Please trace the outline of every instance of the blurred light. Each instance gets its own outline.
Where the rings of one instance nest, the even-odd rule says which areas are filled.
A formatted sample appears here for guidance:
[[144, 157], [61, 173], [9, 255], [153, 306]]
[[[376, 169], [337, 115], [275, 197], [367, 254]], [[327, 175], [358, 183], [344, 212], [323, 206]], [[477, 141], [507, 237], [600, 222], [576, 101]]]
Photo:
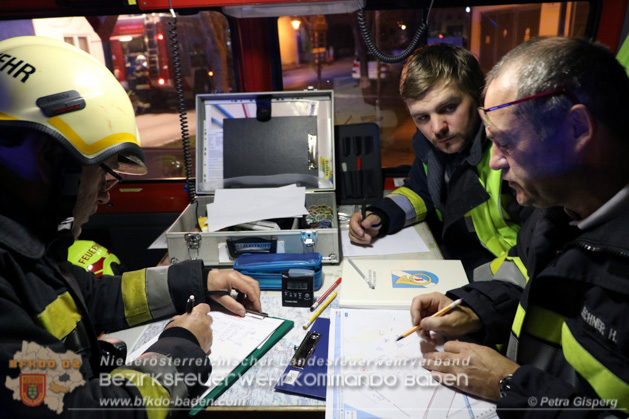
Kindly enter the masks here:
[[400, 25], [401, 30], [406, 30], [406, 25], [402, 24], [403, 25]]
[[301, 20], [295, 19], [291, 21], [292, 27], [293, 25], [294, 30], [298, 30], [300, 26], [301, 22], [299, 21]]
[[439, 37], [441, 39], [443, 39], [444, 35], [443, 37], [443, 34], [439, 34], [438, 38]]
[[288, 4], [258, 5], [256, 7], [246, 6], [226, 6], [222, 8], [223, 13], [229, 16], [243, 18], [293, 16], [339, 14], [353, 13], [364, 6], [365, 0], [329, 0], [325, 1], [317, 1], [316, 4], [308, 4], [293, 2]]
[[470, 7], [466, 7], [465, 10], [466, 13], [470, 13], [471, 12], [471, 8]]
[[158, 84], [163, 86], [164, 84], [165, 86], [165, 79], [163, 78], [159, 78], [158, 80]]
[[119, 38], [120, 42], [128, 42], [132, 40], [133, 39], [132, 36], [123, 36]]
[[208, 74], [210, 77], [213, 77], [214, 74], [213, 71], [209, 71]]
[[163, 34], [160, 33], [155, 37], [159, 40], [163, 40], [164, 38]]

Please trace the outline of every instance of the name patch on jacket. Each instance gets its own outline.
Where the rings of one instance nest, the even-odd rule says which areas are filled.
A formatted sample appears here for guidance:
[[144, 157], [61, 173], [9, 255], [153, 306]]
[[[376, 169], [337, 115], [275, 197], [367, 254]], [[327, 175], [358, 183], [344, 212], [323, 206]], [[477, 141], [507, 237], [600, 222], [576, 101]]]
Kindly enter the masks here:
[[616, 342], [616, 338], [617, 332], [614, 328], [609, 328], [609, 331], [605, 330], [608, 329], [605, 323], [598, 317], [589, 311], [585, 305], [581, 312], [581, 316], [584, 321], [590, 326], [598, 332], [601, 336], [605, 337], [614, 342]]

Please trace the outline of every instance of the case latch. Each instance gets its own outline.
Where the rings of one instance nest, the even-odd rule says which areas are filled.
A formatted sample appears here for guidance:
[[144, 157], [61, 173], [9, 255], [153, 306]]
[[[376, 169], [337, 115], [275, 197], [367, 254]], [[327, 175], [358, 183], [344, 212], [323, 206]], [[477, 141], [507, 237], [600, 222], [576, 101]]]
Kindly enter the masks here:
[[316, 230], [310, 230], [306, 231], [302, 231], [301, 236], [304, 253], [314, 252], [316, 246], [317, 234]]
[[195, 260], [199, 258], [199, 253], [200, 243], [202, 239], [201, 235], [197, 233], [187, 233], [184, 237], [187, 244], [188, 250], [188, 254], [191, 260]]

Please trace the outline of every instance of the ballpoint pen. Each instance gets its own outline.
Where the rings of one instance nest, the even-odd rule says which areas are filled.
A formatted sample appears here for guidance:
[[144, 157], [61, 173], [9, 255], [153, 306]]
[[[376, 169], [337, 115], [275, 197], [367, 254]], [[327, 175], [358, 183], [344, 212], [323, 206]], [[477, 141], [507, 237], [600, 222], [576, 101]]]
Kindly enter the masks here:
[[187, 301], [186, 306], [186, 311], [189, 315], [191, 313], [195, 305], [195, 299], [194, 295], [190, 295]]
[[353, 260], [348, 258], [348, 260], [351, 265], [363, 279], [368, 285], [371, 289], [375, 289], [375, 284], [365, 275], [364, 274], [353, 261]]
[[[447, 306], [438, 311], [429, 317], [438, 317], [446, 314], [461, 303], [463, 300], [463, 298], [456, 300]], [[396, 339], [396, 342], [404, 338], [417, 331], [421, 328], [420, 325], [416, 325], [405, 332]]]
[[367, 215], [366, 216], [367, 199], [366, 195], [363, 200], [361, 211], [362, 219], [361, 221], [363, 221], [365, 220]]

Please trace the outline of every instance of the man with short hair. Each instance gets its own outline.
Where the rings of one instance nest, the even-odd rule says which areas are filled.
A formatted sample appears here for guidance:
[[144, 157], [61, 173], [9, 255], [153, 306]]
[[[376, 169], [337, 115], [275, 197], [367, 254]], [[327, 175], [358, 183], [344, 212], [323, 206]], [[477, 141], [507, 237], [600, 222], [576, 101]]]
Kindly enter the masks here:
[[[427, 367], [435, 377], [453, 374], [467, 378], [459, 381], [461, 390], [498, 402], [500, 417], [605, 417], [629, 408], [629, 260], [629, 140], [629, 120], [626, 116], [626, 99], [629, 95], [629, 77], [611, 52], [603, 45], [576, 38], [545, 38], [528, 41], [506, 54], [488, 75], [484, 106], [480, 111], [486, 126], [487, 136], [494, 144], [490, 165], [516, 190], [518, 203], [538, 207], [518, 234], [517, 251], [527, 270], [529, 278], [524, 288], [504, 281], [478, 282], [448, 292], [446, 296], [436, 293], [415, 297], [411, 309], [414, 324], [421, 324], [424, 336], [433, 331], [453, 338], [468, 334], [485, 345], [506, 344], [506, 357], [488, 346], [452, 340], [445, 344], [443, 353], [426, 353]], [[456, 298], [464, 298], [464, 304], [442, 317], [428, 318]]]
[[499, 172], [492, 171], [488, 165], [492, 143], [485, 138], [484, 127], [477, 112], [484, 83], [484, 76], [476, 59], [468, 50], [449, 44], [432, 44], [419, 49], [407, 61], [401, 74], [400, 93], [418, 130], [412, 141], [416, 157], [406, 183], [385, 198], [369, 205], [365, 221], [360, 213], [352, 214], [349, 235], [354, 244], [369, 244], [378, 236], [395, 233], [403, 228], [422, 221], [427, 221], [446, 259], [461, 259], [470, 279], [474, 268], [505, 254], [515, 244], [519, 222], [527, 216], [513, 198], [513, 191], [503, 185]]
[[[80, 417], [111, 418], [166, 417], [171, 407], [191, 406], [187, 397], [201, 391], [211, 372], [208, 356], [213, 341], [209, 302], [214, 300], [237, 315], [245, 315], [245, 305], [260, 311], [259, 286], [255, 280], [235, 271], [210, 270], [200, 261], [189, 261], [165, 267], [143, 269], [118, 276], [97, 276], [67, 262], [67, 250], [98, 205], [108, 203], [110, 190], [123, 174], [146, 174], [133, 108], [126, 93], [110, 71], [91, 56], [65, 42], [39, 37], [17, 37], [0, 42], [0, 189], [0, 377], [1, 416], [9, 418]], [[105, 356], [99, 333], [110, 332], [173, 316], [157, 341], [131, 365]], [[188, 296], [195, 295], [196, 306], [187, 311]], [[237, 289], [239, 301], [228, 294]], [[73, 359], [65, 367], [61, 360]]]

